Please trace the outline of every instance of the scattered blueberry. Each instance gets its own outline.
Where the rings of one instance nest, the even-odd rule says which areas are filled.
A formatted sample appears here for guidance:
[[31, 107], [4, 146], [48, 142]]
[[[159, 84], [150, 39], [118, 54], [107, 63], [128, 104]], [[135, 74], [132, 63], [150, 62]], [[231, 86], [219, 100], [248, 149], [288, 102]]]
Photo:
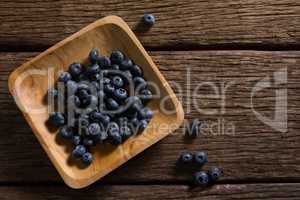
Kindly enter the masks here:
[[64, 139], [71, 139], [73, 137], [73, 133], [72, 128], [67, 126], [62, 126], [64, 127], [61, 127], [59, 131], [59, 135]]
[[76, 135], [74, 137], [73, 135], [72, 141], [73, 145], [77, 146], [78, 145], [81, 143], [81, 139], [80, 136]]
[[143, 72], [141, 68], [137, 65], [133, 65], [130, 69], [130, 71], [133, 77], [141, 77], [143, 74]]
[[110, 66], [111, 64], [111, 62], [109, 58], [104, 56], [100, 57], [98, 57], [97, 61], [98, 63], [102, 68], [106, 68]]
[[126, 70], [130, 69], [133, 65], [133, 63], [131, 59], [126, 59], [122, 61], [119, 67], [120, 67], [121, 70]]
[[89, 147], [94, 145], [94, 144], [93, 140], [88, 138], [84, 138], [83, 143], [84, 146]]
[[206, 186], [209, 182], [209, 177], [207, 173], [203, 171], [202, 171], [195, 173], [194, 177], [196, 186], [197, 185], [204, 186]]
[[222, 173], [218, 167], [211, 167], [209, 171], [208, 172], [209, 176], [211, 181], [214, 182], [216, 181], [221, 177]]
[[62, 72], [59, 77], [58, 80], [59, 82], [63, 82], [66, 83], [72, 79], [71, 74], [68, 72]]
[[110, 98], [106, 100], [106, 105], [109, 110], [115, 110], [119, 109], [120, 106], [119, 106], [118, 102], [111, 98]]
[[119, 76], [115, 76], [112, 78], [112, 82], [113, 84], [116, 88], [120, 88], [124, 86], [124, 83], [123, 79]]
[[79, 63], [73, 63], [69, 66], [69, 70], [68, 71], [74, 79], [78, 79], [80, 75], [83, 71], [83, 68], [81, 64]]
[[155, 18], [154, 15], [147, 13], [142, 17], [142, 19], [143, 23], [147, 25], [148, 26], [153, 26], [155, 22]]
[[194, 154], [194, 159], [196, 163], [200, 165], [205, 165], [203, 164], [207, 163], [207, 157], [206, 153], [202, 151], [199, 151]]
[[122, 88], [119, 88], [114, 91], [114, 96], [117, 100], [121, 101], [126, 99], [128, 95], [126, 90]]
[[184, 164], [188, 163], [192, 163], [193, 159], [193, 155], [192, 154], [187, 152], [184, 152], [180, 155], [179, 159], [180, 163], [184, 163]]

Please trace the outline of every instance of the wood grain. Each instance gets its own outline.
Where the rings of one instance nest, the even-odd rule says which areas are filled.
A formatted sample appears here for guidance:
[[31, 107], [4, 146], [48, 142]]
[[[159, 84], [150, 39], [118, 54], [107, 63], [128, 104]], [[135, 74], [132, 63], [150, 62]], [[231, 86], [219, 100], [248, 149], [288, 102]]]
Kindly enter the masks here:
[[279, 199], [284, 200], [295, 200], [299, 199], [300, 191], [300, 184], [235, 184], [233, 185], [227, 184], [225, 185], [217, 185], [210, 188], [203, 189], [199, 188], [191, 188], [181, 185], [171, 185], [165, 186], [161, 185], [131, 186], [127, 185], [99, 186], [100, 185], [81, 190], [72, 190], [62, 186], [50, 186], [44, 187], [40, 186], [32, 187], [23, 186], [19, 187], [0, 187], [0, 191], [1, 199], [5, 200], [9, 200], [13, 199], [17, 200], [38, 199], [54, 199], [58, 200], [73, 199], [83, 200], [94, 199], [99, 199], [103, 198], [107, 200], [120, 199], [143, 199], [147, 200], [164, 199], [176, 199], [209, 200], [230, 200], [234, 199], [249, 200], [258, 200], [262, 199], [267, 200]]
[[[236, 128], [235, 135], [218, 135], [206, 134], [194, 140], [184, 140], [181, 129], [128, 163], [105, 178], [102, 182], [111, 183], [142, 182], [154, 182], [163, 183], [167, 182], [190, 181], [191, 172], [185, 173], [175, 168], [175, 163], [179, 153], [185, 149], [193, 150], [202, 149], [209, 153], [209, 165], [219, 165], [225, 173], [222, 181], [300, 181], [299, 170], [300, 157], [299, 110], [300, 68], [299, 70], [300, 52], [215, 51], [200, 51], [186, 52], [149, 52], [164, 75], [169, 81], [178, 94], [179, 91], [172, 82], [176, 82], [183, 88], [183, 92], [179, 95], [182, 99], [187, 119], [199, 118], [204, 122], [209, 124], [225, 118], [226, 124], [233, 123]], [[0, 181], [9, 181], [33, 182], [40, 181], [56, 181], [60, 179], [23, 118], [11, 98], [8, 98], [7, 81], [8, 74], [17, 66], [38, 53], [0, 53], [0, 60], [0, 133]], [[288, 84], [284, 85], [288, 88], [288, 132], [283, 134], [266, 125], [257, 119], [251, 110], [250, 99], [250, 93], [256, 82], [267, 76], [273, 76], [273, 72], [286, 67], [288, 74]], [[198, 113], [191, 105], [191, 111], [187, 113], [188, 98], [186, 93], [193, 90], [197, 84], [204, 81], [212, 81], [219, 85], [223, 82], [228, 83], [233, 80], [235, 84], [227, 89], [226, 96], [226, 110], [224, 114], [211, 115]], [[254, 103], [255, 109], [266, 115], [271, 115], [274, 110], [274, 90], [272, 88], [256, 94]], [[220, 108], [219, 99], [203, 98], [204, 109]], [[186, 83], [186, 68], [191, 68], [191, 83]], [[203, 87], [200, 91], [204, 94], [212, 94], [211, 88]], [[40, 174], [35, 177], [31, 174]]]
[[[282, 46], [288, 48], [299, 46], [300, 34], [300, 2], [295, 0], [282, 0], [278, 1], [270, 0], [223, 0], [197, 1], [191, 0], [177, 1], [169, 0], [157, 1], [153, 0], [149, 1], [132, 0], [128, 1], [116, 0], [107, 1], [99, 0], [81, 0], [75, 1], [67, 0], [35, 1], [31, 0], [19, 1], [1, 0], [0, 5], [0, 45], [1, 49], [17, 50], [19, 48], [30, 50], [34, 47], [44, 48], [54, 44], [90, 23], [107, 15], [118, 15], [125, 19], [135, 31], [145, 46], [155, 48], [171, 47], [185, 49], [213, 46], [217, 48], [250, 48], [256, 45], [267, 46], [271, 49], [275, 46]], [[149, 32], [143, 27], [137, 25], [144, 12], [151, 12], [157, 17], [157, 23]]]

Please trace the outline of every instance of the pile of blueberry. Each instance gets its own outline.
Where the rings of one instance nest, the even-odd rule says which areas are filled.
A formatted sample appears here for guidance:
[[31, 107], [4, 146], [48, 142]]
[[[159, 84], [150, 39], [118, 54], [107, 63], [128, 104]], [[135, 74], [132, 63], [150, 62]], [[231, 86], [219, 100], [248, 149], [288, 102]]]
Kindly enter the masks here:
[[[216, 167], [211, 167], [209, 171], [208, 172], [202, 171], [202, 170], [195, 173], [194, 176], [194, 181], [196, 185], [206, 186], [207, 185], [213, 183], [218, 180], [221, 175], [221, 171]], [[191, 164], [195, 164], [202, 168], [207, 162], [208, 161], [206, 153], [202, 151], [198, 151], [194, 153], [185, 152], [181, 153], [180, 157], [179, 158], [180, 164], [185, 164], [183, 165]]]
[[54, 99], [53, 110], [50, 115], [49, 119], [49, 123], [60, 128], [58, 132], [61, 138], [69, 140], [74, 146], [72, 157], [81, 159], [84, 164], [90, 164], [93, 159], [91, 152], [92, 148], [97, 144], [105, 142], [109, 142], [113, 145], [118, 145], [122, 143], [131, 136], [142, 132], [147, 126], [153, 116], [153, 112], [146, 105], [153, 96], [148, 83], [143, 77], [143, 70], [130, 59], [125, 57], [123, 53], [119, 51], [113, 51], [109, 57], [101, 56], [97, 49], [92, 49], [88, 57], [89, 63], [85, 65], [78, 63], [73, 63], [69, 66], [68, 71], [62, 72], [59, 77], [55, 88], [48, 89], [48, 99]]

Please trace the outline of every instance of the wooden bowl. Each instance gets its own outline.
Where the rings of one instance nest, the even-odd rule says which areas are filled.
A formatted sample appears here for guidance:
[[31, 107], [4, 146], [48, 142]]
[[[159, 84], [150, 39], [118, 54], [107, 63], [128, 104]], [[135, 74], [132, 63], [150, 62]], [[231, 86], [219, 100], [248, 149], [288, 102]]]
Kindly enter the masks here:
[[[160, 140], [179, 127], [183, 121], [184, 115], [182, 107], [171, 88], [141, 44], [125, 22], [121, 18], [114, 16], [108, 16], [91, 24], [69, 37], [55, 45], [18, 68], [9, 76], [9, 89], [15, 100], [42, 146], [67, 185], [73, 188], [81, 188], [89, 185], [115, 169], [136, 155]], [[70, 159], [71, 146], [60, 141], [57, 137], [56, 131], [50, 131], [46, 124], [49, 114], [44, 98], [48, 88], [52, 87], [58, 75], [61, 70], [66, 70], [71, 63], [75, 61], [84, 62], [90, 50], [94, 47], [100, 49], [102, 55], [108, 55], [113, 50], [120, 50], [142, 67], [144, 72], [145, 78], [149, 81], [155, 82], [160, 89], [161, 97], [150, 102], [149, 107], [156, 111], [153, 118], [146, 129], [142, 134], [132, 137], [124, 143], [116, 148], [114, 148], [108, 144], [97, 147], [93, 150], [94, 160], [90, 166], [84, 168], [73, 163]], [[164, 104], [164, 108], [169, 109], [169, 113], [162, 110], [160, 104]], [[49, 82], [48, 77], [54, 77], [54, 81]]]

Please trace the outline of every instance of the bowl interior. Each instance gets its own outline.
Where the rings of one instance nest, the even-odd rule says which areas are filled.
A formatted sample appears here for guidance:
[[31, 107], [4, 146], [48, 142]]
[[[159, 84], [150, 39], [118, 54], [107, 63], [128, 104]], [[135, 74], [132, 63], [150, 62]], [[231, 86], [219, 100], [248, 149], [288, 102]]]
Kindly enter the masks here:
[[[182, 116], [182, 109], [173, 92], [152, 61], [123, 20], [116, 17], [111, 17], [90, 25], [75, 36], [66, 39], [55, 48], [51, 48], [36, 58], [20, 67], [12, 76], [10, 86], [16, 101], [40, 142], [50, 158], [67, 184], [75, 188], [83, 187], [90, 184], [119, 166], [137, 154], [161, 139], [179, 126], [183, 120]], [[59, 139], [56, 134], [57, 130], [50, 130], [46, 124], [49, 114], [47, 104], [44, 99], [47, 89], [52, 86], [57, 77], [62, 70], [66, 70], [73, 61], [86, 62], [87, 55], [92, 48], [99, 48], [101, 55], [109, 55], [112, 50], [120, 50], [137, 64], [143, 68], [145, 78], [149, 81], [154, 83], [158, 86], [160, 94], [158, 98], [149, 102], [149, 106], [155, 111], [154, 117], [145, 131], [141, 134], [131, 138], [117, 148], [115, 148], [107, 144], [95, 147], [94, 152], [94, 161], [90, 166], [85, 168], [72, 162], [70, 155], [72, 147]], [[166, 112], [161, 109], [161, 103], [165, 109], [171, 112]], [[50, 82], [49, 77], [54, 77]]]

